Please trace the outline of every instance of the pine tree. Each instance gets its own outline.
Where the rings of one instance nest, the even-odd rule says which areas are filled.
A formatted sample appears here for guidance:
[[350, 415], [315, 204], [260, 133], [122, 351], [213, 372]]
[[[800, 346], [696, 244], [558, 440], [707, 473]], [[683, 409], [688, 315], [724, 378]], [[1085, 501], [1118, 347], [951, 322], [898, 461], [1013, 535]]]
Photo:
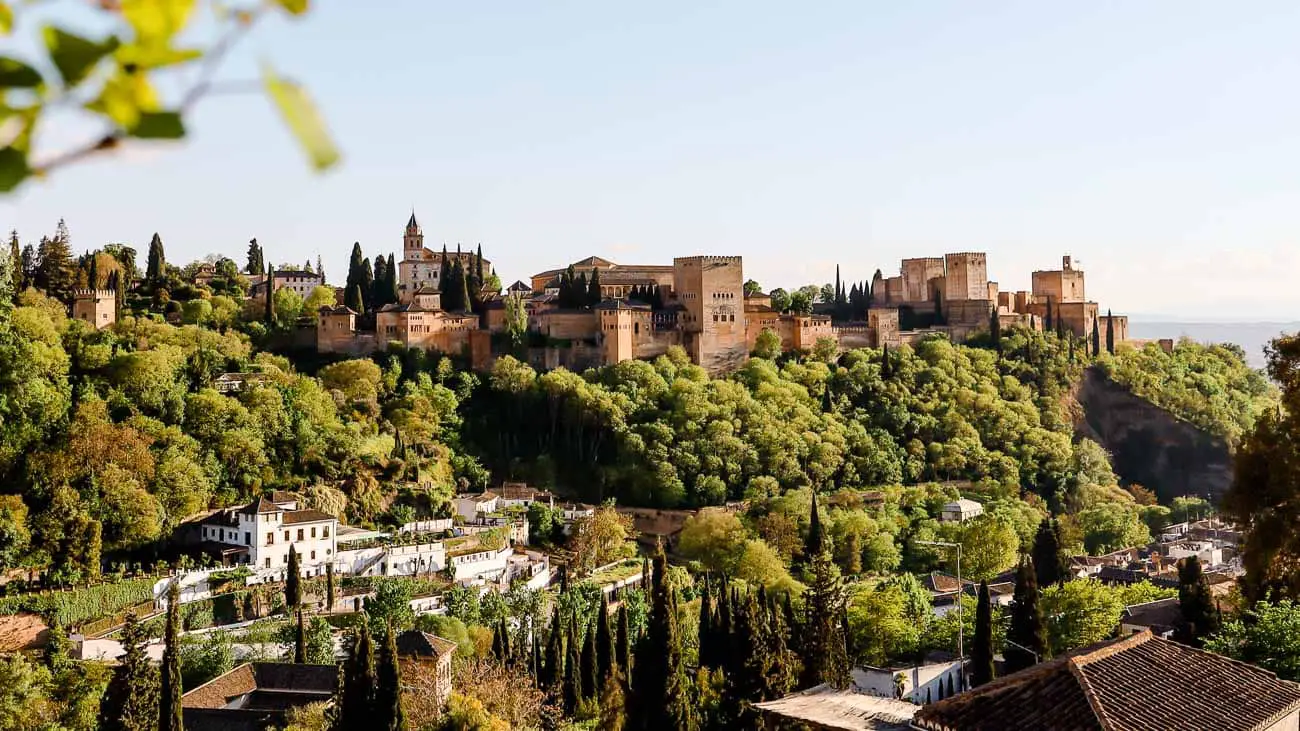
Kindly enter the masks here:
[[302, 610], [299, 608], [297, 614], [297, 625], [295, 637], [295, 648], [294, 663], [303, 664], [307, 663], [306, 642], [306, 632]]
[[1094, 318], [1092, 332], [1092, 355], [1095, 357], [1100, 355], [1100, 340], [1098, 322], [1096, 318]]
[[65, 223], [60, 219], [58, 230], [53, 238], [42, 237], [38, 252], [39, 262], [36, 273], [36, 286], [44, 291], [49, 296], [65, 302], [71, 302], [71, 292], [75, 285], [75, 269], [70, 247], [70, 239]]
[[625, 603], [621, 603], [618, 614], [618, 636], [616, 660], [619, 670], [622, 674], [625, 683], [630, 683], [633, 659], [631, 650], [632, 642], [628, 611]]
[[1023, 558], [1017, 570], [1013, 601], [1010, 608], [1010, 621], [1007, 631], [1007, 645], [1004, 650], [1005, 669], [1008, 674], [1029, 667], [1046, 657], [1047, 647], [1046, 631], [1039, 601], [1040, 594], [1032, 561]]
[[1069, 560], [1061, 546], [1060, 525], [1055, 518], [1041, 520], [1032, 546], [1032, 562], [1036, 575], [1036, 582], [1039, 587], [1050, 587], [1063, 581], [1069, 576]]
[[12, 299], [16, 303], [18, 294], [24, 289], [23, 260], [19, 235], [16, 230], [11, 230], [10, 245], [10, 270], [9, 274], [11, 279]]
[[596, 655], [599, 680], [598, 688], [603, 688], [606, 681], [615, 675], [617, 668], [614, 652], [614, 640], [610, 623], [608, 599], [602, 592], [595, 631]]
[[182, 690], [180, 667], [180, 606], [179, 577], [171, 583], [169, 589], [165, 628], [165, 647], [162, 660], [158, 713], [158, 731], [183, 731], [181, 702]]
[[375, 689], [374, 714], [370, 724], [365, 727], [383, 731], [406, 731], [407, 727], [402, 706], [400, 666], [395, 643], [396, 631], [389, 622], [385, 634], [385, 643], [381, 649], [377, 671], [377, 685]]
[[1111, 355], [1115, 355], [1115, 344], [1114, 319], [1110, 310], [1108, 310], [1107, 315], [1106, 340], [1106, 346], [1107, 352]]
[[690, 696], [690, 683], [684, 668], [680, 633], [677, 624], [677, 596], [669, 582], [667, 561], [663, 546], [659, 543], [654, 556], [654, 569], [652, 573], [651, 605], [645, 634], [641, 637], [633, 667], [632, 692], [629, 717], [635, 727], [659, 731], [663, 729], [697, 729], [698, 723]]
[[158, 720], [158, 672], [151, 663], [145, 651], [148, 638], [143, 627], [133, 612], [127, 614], [121, 635], [121, 644], [125, 652], [112, 672], [112, 676], [101, 699], [97, 728], [103, 731], [153, 731]]
[[971, 652], [971, 687], [978, 687], [992, 680], [994, 676], [992, 617], [991, 604], [987, 581], [980, 581], [975, 624], [974, 642]]
[[301, 603], [301, 579], [298, 554], [295, 548], [291, 545], [289, 550], [285, 584], [285, 594], [286, 606], [292, 609], [298, 609]]
[[804, 545], [804, 561], [811, 561], [821, 554], [825, 549], [825, 541], [819, 513], [817, 495], [814, 489], [812, 497], [809, 528]]
[[157, 286], [166, 278], [166, 264], [163, 243], [158, 233], [154, 232], [149, 247], [145, 280], [151, 286]]
[[246, 274], [253, 275], [257, 275], [264, 271], [265, 267], [262, 250], [256, 238], [250, 239], [247, 254], [247, 262], [244, 270]]
[[828, 553], [824, 551], [813, 558], [811, 571], [812, 579], [805, 594], [805, 616], [800, 643], [803, 665], [802, 687], [810, 687], [824, 683], [836, 688], [846, 688], [850, 681], [849, 666], [841, 621], [845, 601], [838, 568], [833, 564]]
[[1181, 560], [1178, 565], [1179, 581], [1179, 601], [1182, 618], [1176, 630], [1175, 638], [1182, 643], [1198, 647], [1202, 646], [1204, 638], [1218, 631], [1220, 623], [1219, 614], [1213, 600], [1208, 582], [1203, 573], [1201, 564], [1196, 554]]
[[340, 731], [372, 728], [378, 678], [373, 645], [368, 623], [363, 614], [356, 626], [353, 642], [348, 658], [344, 665], [340, 692], [337, 698], [335, 713], [337, 722], [334, 728]]

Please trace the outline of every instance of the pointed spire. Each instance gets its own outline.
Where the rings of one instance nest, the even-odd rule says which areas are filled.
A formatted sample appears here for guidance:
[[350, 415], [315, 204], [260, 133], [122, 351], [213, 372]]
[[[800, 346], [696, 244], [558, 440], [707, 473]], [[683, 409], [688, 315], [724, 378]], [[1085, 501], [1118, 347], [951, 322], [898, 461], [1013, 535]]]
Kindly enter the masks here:
[[412, 206], [412, 211], [406, 227], [407, 232], [420, 233], [420, 227], [417, 221]]

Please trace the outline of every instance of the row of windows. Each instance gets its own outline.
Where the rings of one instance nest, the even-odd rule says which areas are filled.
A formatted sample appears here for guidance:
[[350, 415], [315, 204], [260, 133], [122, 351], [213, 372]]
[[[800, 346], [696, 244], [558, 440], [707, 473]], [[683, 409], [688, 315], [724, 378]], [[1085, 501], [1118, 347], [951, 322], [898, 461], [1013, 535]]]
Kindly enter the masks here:
[[[264, 568], [272, 568], [272, 560], [269, 556], [264, 559]], [[312, 550], [310, 553], [309, 560], [315, 560], [317, 555], [316, 551]], [[283, 563], [287, 565], [289, 558], [287, 553], [283, 558]], [[326, 557], [331, 554], [331, 550], [326, 548], [325, 553]]]
[[713, 299], [735, 299], [735, 293], [725, 292], [714, 292], [712, 295]]
[[[274, 531], [269, 531], [266, 535], [266, 545], [274, 545]], [[321, 528], [321, 538], [330, 538], [330, 528], [327, 526]], [[301, 541], [305, 540], [304, 533], [306, 529], [298, 528], [296, 541]], [[310, 537], [313, 539], [317, 538], [317, 526], [310, 528]], [[284, 542], [290, 541], [291, 530], [284, 530]]]
[[735, 322], [735, 314], [727, 315], [723, 315], [713, 314], [713, 322]]

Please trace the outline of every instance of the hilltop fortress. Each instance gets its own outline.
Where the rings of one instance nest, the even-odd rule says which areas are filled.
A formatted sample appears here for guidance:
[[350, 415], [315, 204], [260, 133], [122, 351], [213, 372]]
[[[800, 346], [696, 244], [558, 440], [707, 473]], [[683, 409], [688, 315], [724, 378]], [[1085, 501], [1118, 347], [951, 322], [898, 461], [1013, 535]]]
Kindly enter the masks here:
[[818, 303], [810, 313], [779, 312], [768, 294], [746, 291], [741, 256], [675, 257], [671, 264], [624, 265], [594, 256], [531, 276], [531, 283], [516, 282], [504, 292], [480, 292], [478, 312], [445, 312], [436, 288], [444, 255], [424, 247], [422, 230], [413, 214], [403, 232], [403, 259], [400, 265], [399, 303], [386, 305], [366, 319], [341, 304], [320, 310], [316, 344], [320, 352], [362, 354], [387, 348], [389, 344], [467, 355], [475, 368], [486, 368], [503, 347], [508, 297], [522, 308], [527, 320], [527, 359], [537, 368], [584, 368], [658, 356], [680, 345], [694, 362], [716, 374], [742, 366], [766, 329], [776, 335], [783, 351], [809, 350], [826, 338], [839, 349], [902, 345], [939, 332], [958, 342], [991, 327], [994, 316], [1003, 328], [1019, 325], [1041, 330], [1048, 326], [1088, 342], [1094, 332], [1111, 332], [1116, 343], [1127, 339], [1127, 317], [1103, 315], [1097, 303], [1087, 300], [1083, 274], [1066, 255], [1060, 269], [1031, 272], [1031, 290], [1003, 292], [988, 276], [987, 255], [979, 251], [902, 260], [898, 276], [875, 275], [856, 319], [845, 319], [832, 303]]

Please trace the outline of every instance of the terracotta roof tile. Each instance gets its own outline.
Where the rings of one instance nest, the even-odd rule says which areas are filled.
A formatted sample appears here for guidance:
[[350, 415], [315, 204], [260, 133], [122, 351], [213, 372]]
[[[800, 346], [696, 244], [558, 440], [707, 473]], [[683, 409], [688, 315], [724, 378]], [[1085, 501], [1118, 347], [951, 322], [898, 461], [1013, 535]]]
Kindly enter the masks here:
[[993, 681], [984, 686], [923, 707], [913, 721], [917, 728], [935, 731], [988, 731], [1010, 729], [1025, 731], [1161, 731], [1168, 729], [1200, 729], [1220, 731], [1245, 731], [1265, 728], [1300, 708], [1300, 686], [1262, 669], [1156, 637], [1145, 630], [1129, 637], [1094, 646]]
[[292, 511], [285, 512], [282, 523], [286, 525], [300, 523], [331, 521], [336, 520], [335, 516], [313, 509], [306, 509], [302, 510]]

